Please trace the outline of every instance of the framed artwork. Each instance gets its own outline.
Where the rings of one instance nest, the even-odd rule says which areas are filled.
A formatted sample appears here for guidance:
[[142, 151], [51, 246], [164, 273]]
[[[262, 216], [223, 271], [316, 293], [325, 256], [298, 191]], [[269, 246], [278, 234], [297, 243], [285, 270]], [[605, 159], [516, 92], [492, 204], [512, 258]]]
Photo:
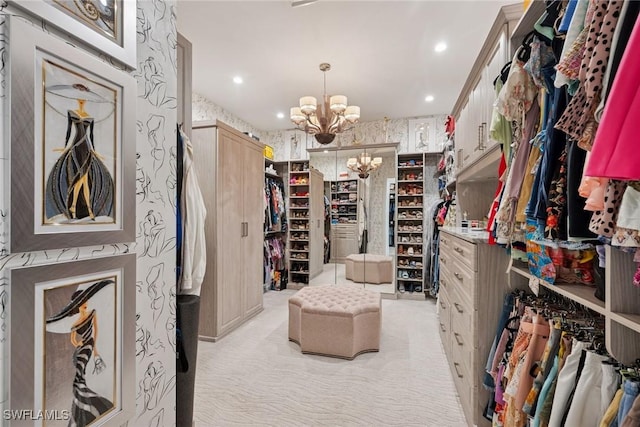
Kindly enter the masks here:
[[436, 119], [433, 117], [426, 117], [428, 118], [415, 119], [409, 120], [409, 130], [408, 134], [409, 138], [409, 152], [438, 152], [442, 150], [437, 143]]
[[309, 154], [307, 151], [307, 138], [308, 136], [305, 132], [297, 130], [293, 130], [284, 132], [285, 144], [285, 158], [288, 160], [309, 160]]
[[74, 247], [135, 241], [135, 113], [136, 82], [133, 77], [13, 17], [9, 23], [11, 41], [9, 99], [11, 111], [10, 133], [11, 149], [11, 200], [10, 251], [17, 252]]
[[34, 425], [49, 426], [75, 425], [80, 426], [123, 425], [135, 415], [135, 253], [116, 256], [55, 264], [16, 268], [10, 271], [11, 316], [10, 321], [10, 394], [9, 409], [30, 409], [46, 415]]
[[136, 69], [136, 0], [13, 0], [12, 3], [20, 7], [64, 31], [78, 40], [112, 57], [118, 61], [132, 68]]

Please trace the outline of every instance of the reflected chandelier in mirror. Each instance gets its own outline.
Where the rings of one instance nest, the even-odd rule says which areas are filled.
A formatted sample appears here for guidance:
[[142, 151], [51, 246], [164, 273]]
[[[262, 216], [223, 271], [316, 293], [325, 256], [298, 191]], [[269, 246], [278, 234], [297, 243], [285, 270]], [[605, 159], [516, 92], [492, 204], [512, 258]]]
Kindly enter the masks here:
[[360, 178], [364, 179], [368, 178], [370, 173], [377, 169], [382, 163], [382, 157], [376, 157], [372, 158], [370, 155], [363, 151], [358, 157], [354, 158], [349, 158], [347, 162], [347, 168], [352, 171], [357, 173]]

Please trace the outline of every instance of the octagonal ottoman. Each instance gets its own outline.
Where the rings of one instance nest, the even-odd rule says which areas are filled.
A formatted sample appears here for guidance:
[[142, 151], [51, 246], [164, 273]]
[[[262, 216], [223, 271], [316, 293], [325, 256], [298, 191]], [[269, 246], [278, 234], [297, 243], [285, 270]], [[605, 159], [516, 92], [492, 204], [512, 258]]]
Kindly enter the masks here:
[[360, 283], [369, 283], [374, 284], [389, 283], [393, 283], [393, 257], [374, 254], [350, 254], [345, 259], [345, 278]]
[[303, 354], [314, 354], [342, 358], [351, 360], [361, 353], [379, 351], [381, 328], [381, 297], [380, 293], [350, 286], [340, 285], [320, 285], [305, 287], [289, 298], [289, 340], [299, 344]]

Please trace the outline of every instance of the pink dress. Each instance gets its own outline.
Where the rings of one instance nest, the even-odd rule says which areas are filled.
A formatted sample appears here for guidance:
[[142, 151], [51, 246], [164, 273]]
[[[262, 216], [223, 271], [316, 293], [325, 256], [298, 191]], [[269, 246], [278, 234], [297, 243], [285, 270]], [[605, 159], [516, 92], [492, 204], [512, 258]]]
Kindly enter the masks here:
[[610, 95], [606, 103], [602, 119], [594, 140], [592, 151], [585, 175], [592, 177], [601, 177], [625, 180], [640, 180], [640, 141], [637, 134], [640, 129], [640, 19], [637, 20], [621, 61], [619, 70], [614, 81]]

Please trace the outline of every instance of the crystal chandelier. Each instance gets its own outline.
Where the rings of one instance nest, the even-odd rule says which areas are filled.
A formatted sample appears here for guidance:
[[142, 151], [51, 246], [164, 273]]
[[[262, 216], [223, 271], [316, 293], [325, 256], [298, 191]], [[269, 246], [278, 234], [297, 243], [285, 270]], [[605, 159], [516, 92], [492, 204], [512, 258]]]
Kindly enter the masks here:
[[358, 175], [361, 179], [365, 179], [369, 177], [370, 172], [376, 170], [382, 163], [382, 157], [377, 157], [373, 158], [365, 152], [362, 152], [359, 157], [355, 158], [349, 158], [347, 162], [347, 168], [352, 171], [358, 173]]
[[318, 106], [316, 98], [312, 96], [305, 96], [300, 98], [299, 107], [291, 107], [290, 114], [291, 121], [300, 129], [311, 135], [314, 135], [316, 140], [323, 145], [331, 143], [334, 139], [336, 134], [350, 129], [360, 118], [360, 106], [347, 106], [347, 97], [342, 95], [329, 96], [326, 92], [326, 72], [331, 69], [330, 63], [322, 63], [319, 67], [323, 73], [324, 83], [324, 91], [322, 104]]

